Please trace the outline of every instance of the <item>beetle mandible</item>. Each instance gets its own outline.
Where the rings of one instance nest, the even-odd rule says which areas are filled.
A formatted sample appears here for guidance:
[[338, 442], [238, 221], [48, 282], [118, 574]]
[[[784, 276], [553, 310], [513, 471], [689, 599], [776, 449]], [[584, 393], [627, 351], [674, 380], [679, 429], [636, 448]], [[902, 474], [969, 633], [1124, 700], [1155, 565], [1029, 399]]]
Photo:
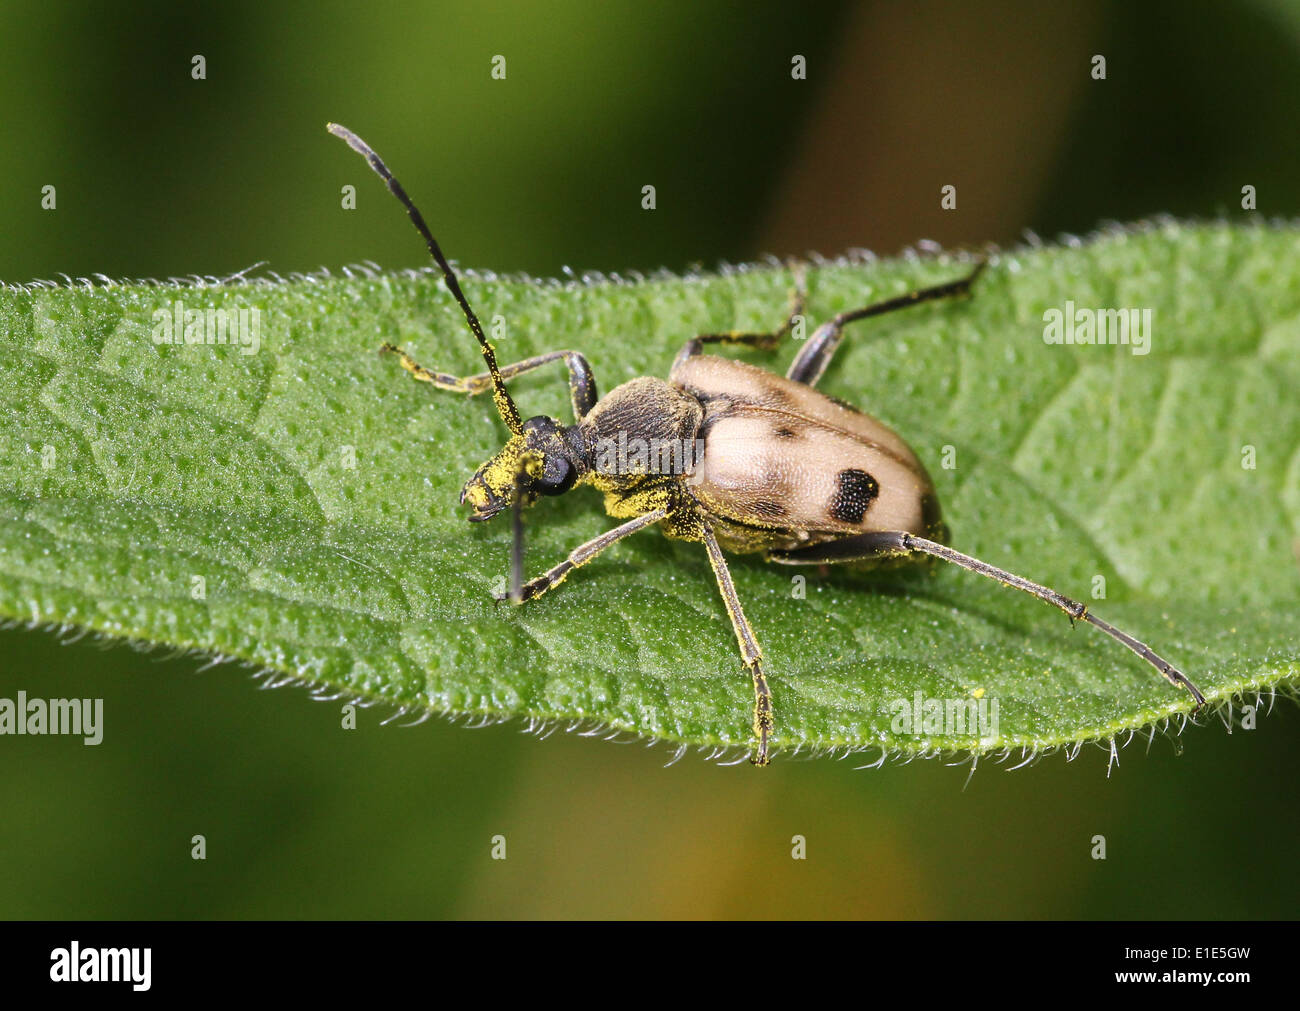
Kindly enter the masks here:
[[[667, 537], [703, 543], [754, 687], [752, 763], [768, 765], [774, 725], [772, 697], [758, 641], [743, 611], [723, 553], [765, 552], [766, 560], [784, 564], [879, 563], [939, 558], [1030, 594], [1101, 630], [1148, 662], [1173, 684], [1189, 691], [1199, 709], [1205, 696], [1185, 675], [1141, 642], [1091, 613], [1086, 604], [946, 546], [948, 533], [931, 479], [915, 454], [898, 434], [871, 416], [815, 390], [840, 343], [846, 324], [927, 302], [967, 295], [987, 263], [982, 258], [965, 277], [838, 314], [813, 332], [783, 377], [744, 362], [703, 353], [705, 345], [723, 343], [773, 350], [789, 335], [803, 307], [801, 284], [786, 322], [774, 331], [707, 333], [686, 341], [666, 379], [635, 378], [599, 398], [591, 369], [581, 352], [562, 349], [498, 367], [494, 352], [447, 259], [415, 205], [378, 155], [353, 132], [335, 123], [326, 128], [363, 156], [407, 210], [477, 341], [488, 372], [462, 378], [424, 368], [394, 344], [382, 344], [413, 377], [441, 389], [473, 395], [490, 391], [510, 435], [504, 447], [473, 474], [460, 493], [473, 521], [485, 521], [512, 507], [515, 529], [510, 590], [501, 596], [518, 603], [536, 599], [615, 542], [656, 524]], [[602, 491], [607, 514], [625, 522], [573, 550], [567, 559], [530, 581], [522, 578], [522, 510], [544, 496], [560, 495], [583, 483]], [[575, 425], [540, 415], [523, 421], [504, 381], [556, 361], [565, 362]], [[604, 452], [609, 446], [680, 447], [668, 469]]]

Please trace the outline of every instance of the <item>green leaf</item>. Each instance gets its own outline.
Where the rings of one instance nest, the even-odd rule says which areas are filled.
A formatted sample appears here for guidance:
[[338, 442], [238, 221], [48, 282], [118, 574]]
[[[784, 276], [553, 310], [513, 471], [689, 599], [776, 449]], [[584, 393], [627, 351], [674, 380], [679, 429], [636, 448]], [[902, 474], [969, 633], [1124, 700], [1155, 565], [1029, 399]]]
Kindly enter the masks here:
[[[466, 375], [482, 365], [441, 280], [426, 272], [216, 284], [33, 286], [0, 294], [0, 616], [233, 658], [344, 694], [435, 712], [627, 730], [649, 738], [740, 751], [750, 747], [752, 692], [702, 547], [645, 532], [617, 546], [524, 608], [495, 605], [488, 594], [508, 571], [510, 522], [468, 525], [456, 498], [463, 481], [504, 439], [490, 400], [431, 390], [374, 353], [382, 340], [399, 342], [426, 364]], [[1089, 244], [1016, 250], [997, 257], [969, 302], [932, 304], [853, 325], [821, 388], [875, 414], [906, 437], [934, 476], [957, 548], [1057, 588], [1153, 645], [1219, 702], [1294, 686], [1300, 667], [1300, 233], [1292, 228], [1164, 225], [1105, 234]], [[732, 575], [764, 650], [775, 702], [777, 750], [1036, 751], [1138, 730], [1190, 712], [1190, 699], [1113, 641], [1034, 600], [952, 566], [872, 573], [775, 566], [738, 555]], [[465, 286], [508, 361], [560, 347], [583, 350], [605, 391], [636, 375], [665, 375], [677, 347], [695, 332], [774, 326], [785, 306], [791, 275], [765, 266], [712, 276], [569, 284], [471, 277]], [[968, 266], [951, 258], [816, 264], [808, 271], [810, 321], [964, 273]], [[528, 516], [528, 571], [534, 574], [611, 525], [592, 489], [541, 502]], [[1129, 347], [1046, 344], [1044, 312], [1075, 307], [1151, 309], [1148, 354]], [[174, 307], [260, 312], [259, 346], [155, 343], [155, 329]], [[894, 717], [922, 699], [998, 701], [998, 729], [983, 736], [904, 731]], [[560, 367], [512, 383], [522, 411], [569, 417]], [[736, 352], [782, 372], [794, 348], [769, 356]]]

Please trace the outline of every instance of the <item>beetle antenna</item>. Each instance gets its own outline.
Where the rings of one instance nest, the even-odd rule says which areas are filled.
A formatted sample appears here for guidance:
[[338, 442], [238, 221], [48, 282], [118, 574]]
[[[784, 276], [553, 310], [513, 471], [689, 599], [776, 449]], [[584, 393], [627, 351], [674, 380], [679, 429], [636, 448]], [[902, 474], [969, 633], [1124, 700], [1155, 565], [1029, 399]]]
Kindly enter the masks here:
[[432, 257], [442, 272], [446, 286], [459, 305], [478, 343], [492, 379], [494, 400], [500, 416], [513, 435], [521, 435], [522, 427], [518, 410], [507, 390], [496, 361], [493, 347], [486, 339], [482, 326], [463, 293], [456, 275], [429, 229], [422, 215], [377, 153], [352, 131], [338, 124], [330, 123], [326, 126], [330, 133], [342, 139], [354, 150], [366, 158], [372, 168], [385, 182], [389, 190], [404, 206], [414, 226], [424, 239]]
[[1153, 651], [1145, 644], [1089, 612], [1087, 606], [1055, 591], [938, 543], [905, 533], [902, 538], [903, 545], [911, 550], [929, 554], [1025, 592], [1062, 610], [1072, 621], [1082, 620], [1098, 628], [1145, 660], [1173, 684], [1186, 689], [1192, 696], [1198, 709], [1205, 705], [1205, 697], [1197, 686], [1180, 671]]
[[514, 487], [512, 512], [513, 528], [509, 598], [513, 604], [522, 603], [523, 597], [524, 529], [523, 510], [523, 497], [520, 485], [517, 480]]
[[518, 604], [523, 602], [524, 536], [524, 479], [530, 475], [530, 468], [540, 462], [535, 454], [526, 452], [519, 458], [512, 488], [512, 540], [510, 585], [508, 599], [513, 603]]

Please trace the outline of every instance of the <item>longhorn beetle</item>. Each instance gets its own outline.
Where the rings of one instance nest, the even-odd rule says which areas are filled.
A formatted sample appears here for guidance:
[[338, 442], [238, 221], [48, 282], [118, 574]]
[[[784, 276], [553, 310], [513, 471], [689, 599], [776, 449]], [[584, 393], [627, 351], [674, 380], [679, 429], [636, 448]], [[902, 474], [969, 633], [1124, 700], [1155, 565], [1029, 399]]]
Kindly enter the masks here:
[[[478, 343], [488, 371], [463, 378], [427, 369], [393, 344], [382, 344], [414, 378], [441, 389], [473, 395], [490, 391], [510, 436], [501, 450], [478, 469], [461, 490], [460, 502], [471, 507], [470, 521], [486, 521], [510, 506], [514, 513], [511, 590], [497, 598], [520, 603], [536, 599], [609, 546], [636, 532], [657, 524], [667, 537], [703, 543], [754, 688], [754, 765], [767, 765], [774, 724], [772, 698], [758, 641], [744, 613], [723, 554], [763, 552], [768, 561], [790, 565], [919, 561], [930, 555], [1020, 589], [1062, 610], [1072, 621], [1085, 620], [1128, 648], [1204, 706], [1204, 695], [1187, 677], [1143, 643], [1091, 613], [1081, 602], [946, 546], [948, 533], [931, 479], [907, 443], [880, 421], [815, 390], [850, 323], [923, 303], [967, 295], [986, 265], [983, 259], [964, 277], [839, 314], [814, 331], [783, 377], [750, 364], [704, 353], [706, 344], [734, 344], [772, 351], [790, 334], [803, 307], [803, 285], [797, 285], [788, 319], [774, 331], [705, 333], [685, 342], [666, 380], [636, 377], [599, 399], [591, 368], [581, 352], [561, 349], [500, 367], [451, 266], [414, 203], [377, 154], [351, 130], [331, 123], [327, 128], [365, 158], [408, 212]], [[544, 496], [561, 495], [584, 483], [604, 493], [604, 508], [622, 524], [576, 548], [567, 559], [527, 583], [522, 580], [522, 510]], [[541, 415], [523, 421], [504, 381], [556, 361], [565, 362], [575, 425]], [[704, 446], [688, 468], [651, 469], [645, 460], [610, 459], [600, 448], [636, 441], [642, 446]]]

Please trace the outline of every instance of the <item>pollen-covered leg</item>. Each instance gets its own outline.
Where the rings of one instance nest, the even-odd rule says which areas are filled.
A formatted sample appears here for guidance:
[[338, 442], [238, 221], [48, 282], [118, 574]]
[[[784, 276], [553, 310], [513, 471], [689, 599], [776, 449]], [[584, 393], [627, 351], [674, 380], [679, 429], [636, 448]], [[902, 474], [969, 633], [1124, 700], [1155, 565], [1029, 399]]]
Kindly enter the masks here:
[[1149, 663], [1173, 685], [1186, 689], [1194, 700], [1198, 709], [1206, 703], [1200, 689], [1179, 670], [1140, 641], [1089, 612], [1087, 606], [1056, 591], [957, 551], [942, 544], [904, 532], [872, 532], [794, 551], [769, 553], [769, 560], [787, 564], [820, 564], [905, 556], [914, 552], [939, 558], [1027, 593], [1059, 609], [1073, 621], [1083, 621], [1096, 627]]
[[774, 727], [774, 722], [771, 692], [762, 669], [762, 654], [752, 629], [744, 614], [724, 557], [712, 529], [705, 523], [702, 527], [702, 535], [717, 582], [736, 635], [742, 659], [752, 676], [755, 695], [753, 726], [756, 745], [751, 762], [759, 767], [769, 764], [769, 743]]
[[686, 359], [701, 354], [704, 344], [717, 343], [744, 345], [762, 350], [773, 350], [791, 333], [799, 319], [803, 314], [806, 296], [805, 278], [803, 265], [797, 264], [792, 267], [795, 278], [795, 285], [791, 290], [786, 319], [780, 327], [767, 332], [731, 331], [698, 335], [688, 341], [679, 352], [674, 362], [674, 367]]
[[[627, 522], [585, 543], [573, 550], [566, 559], [542, 575], [522, 584], [519, 590], [517, 604], [534, 599], [563, 582], [570, 572], [586, 563], [607, 548], [627, 536], [664, 519], [668, 514], [668, 508], [659, 508]], [[511, 598], [508, 591], [502, 594], [493, 594], [496, 600], [505, 600]]]
[[[562, 358], [567, 366], [570, 396], [575, 416], [580, 421], [598, 400], [597, 387], [589, 364], [581, 353], [569, 350], [560, 350], [539, 355], [501, 367], [497, 372], [502, 381], [532, 371]], [[416, 380], [429, 383], [440, 389], [472, 395], [477, 395], [494, 390], [494, 378], [491, 371], [466, 377], [460, 377], [435, 371], [419, 364], [404, 350], [390, 343], [384, 343], [380, 348], [380, 354], [396, 354], [400, 363]]]
[[787, 378], [814, 387], [829, 364], [842, 339], [844, 326], [852, 322], [920, 304], [924, 302], [967, 295], [974, 282], [987, 265], [982, 259], [968, 276], [959, 280], [915, 291], [856, 310], [841, 313], [819, 328], [800, 351], [787, 372]]

